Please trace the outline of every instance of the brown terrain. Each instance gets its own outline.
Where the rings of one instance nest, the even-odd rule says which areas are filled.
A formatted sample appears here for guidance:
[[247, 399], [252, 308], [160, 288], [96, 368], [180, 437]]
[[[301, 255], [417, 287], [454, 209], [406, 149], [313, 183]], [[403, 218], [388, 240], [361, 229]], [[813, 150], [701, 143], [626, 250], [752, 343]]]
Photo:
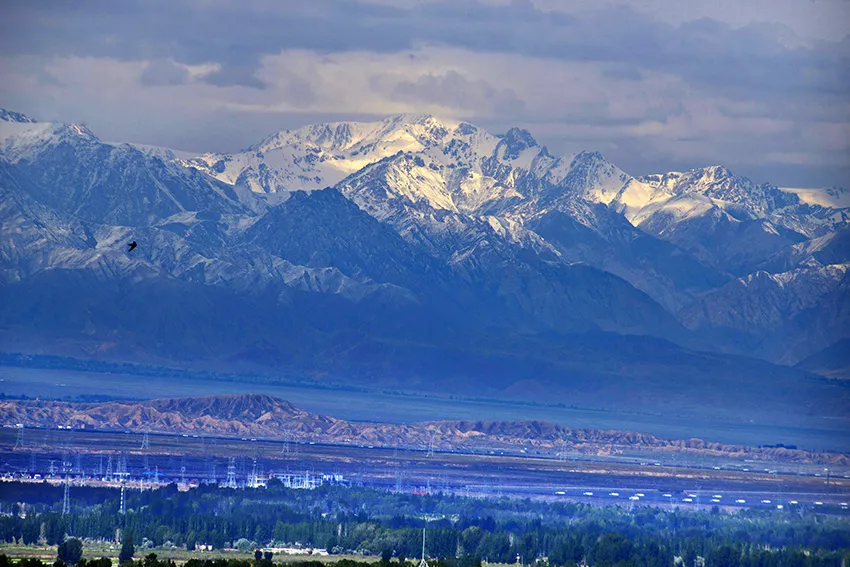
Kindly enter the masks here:
[[284, 400], [265, 395], [240, 395], [125, 402], [74, 403], [51, 401], [0, 401], [0, 424], [42, 428], [69, 427], [75, 429], [125, 431], [229, 437], [245, 437], [345, 445], [426, 448], [430, 445], [440, 451], [472, 452], [494, 450], [517, 452], [555, 453], [561, 451], [591, 455], [653, 455], [676, 453], [732, 458], [742, 458], [839, 465], [850, 465], [850, 455], [839, 453], [820, 453], [784, 448], [761, 448], [715, 443], [700, 439], [668, 440], [637, 432], [571, 428], [543, 421], [440, 421], [411, 424], [398, 424], [353, 422], [307, 412]]

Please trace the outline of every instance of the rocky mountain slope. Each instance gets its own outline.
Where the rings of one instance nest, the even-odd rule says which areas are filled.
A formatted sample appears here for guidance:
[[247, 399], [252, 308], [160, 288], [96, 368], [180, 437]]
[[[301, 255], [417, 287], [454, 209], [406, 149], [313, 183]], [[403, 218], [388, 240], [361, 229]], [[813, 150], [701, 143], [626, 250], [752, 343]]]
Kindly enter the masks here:
[[843, 339], [810, 356], [798, 363], [797, 367], [817, 373], [824, 376], [846, 379], [850, 379], [850, 339]]
[[[593, 152], [556, 157], [520, 128], [497, 137], [471, 124], [420, 116], [395, 116], [379, 122], [322, 124], [275, 134], [241, 153], [192, 157], [175, 151], [103, 142], [83, 126], [39, 122], [6, 111], [0, 115], [0, 334], [6, 351], [50, 348], [58, 354], [284, 371], [335, 382], [362, 381], [398, 387], [531, 395], [542, 387], [567, 397], [571, 388], [635, 382], [628, 387], [691, 388], [700, 381], [778, 380], [802, 385], [810, 378], [803, 372], [745, 358], [724, 358], [726, 352], [791, 365], [848, 337], [846, 279], [848, 206], [842, 189], [816, 192], [757, 185], [718, 166], [635, 179]], [[132, 239], [140, 244], [132, 253], [125, 246]]]
[[[241, 154], [198, 158], [185, 162], [223, 180], [239, 183], [240, 176], [253, 190], [265, 193], [288, 191], [286, 183], [259, 182], [261, 168], [267, 179], [283, 179], [302, 166], [308, 170], [293, 187], [316, 189], [335, 183], [342, 192], [375, 218], [393, 226], [404, 238], [462, 268], [485, 244], [492, 257], [494, 240], [507, 238], [513, 248], [522, 247], [567, 263], [580, 262], [621, 277], [640, 290], [692, 327], [693, 312], [706, 294], [760, 271], [777, 274], [805, 266], [816, 293], [823, 294], [823, 280], [844, 269], [850, 197], [846, 190], [831, 188], [825, 191], [785, 190], [741, 177], [719, 166], [633, 179], [596, 153], [586, 151], [573, 156], [552, 157], [528, 132], [514, 128], [499, 138], [467, 123], [440, 121], [430, 116], [397, 116], [376, 124], [329, 124], [282, 132]], [[734, 350], [737, 327], [720, 322], [714, 338]], [[785, 325], [795, 314], [793, 306], [773, 306], [780, 315], [772, 324]], [[832, 251], [819, 253], [822, 261], [811, 255], [828, 246]], [[757, 333], [755, 343], [765, 336]]]

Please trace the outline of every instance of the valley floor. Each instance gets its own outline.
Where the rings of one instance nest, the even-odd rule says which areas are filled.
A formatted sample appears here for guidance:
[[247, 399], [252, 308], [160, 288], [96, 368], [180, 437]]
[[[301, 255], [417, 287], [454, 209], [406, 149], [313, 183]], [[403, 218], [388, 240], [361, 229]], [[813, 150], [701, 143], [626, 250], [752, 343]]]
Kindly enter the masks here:
[[15, 447], [15, 429], [0, 428], [0, 461], [5, 479], [62, 484], [67, 477], [74, 486], [118, 486], [122, 483], [139, 490], [175, 482], [187, 489], [208, 482], [226, 483], [231, 472], [236, 486], [261, 485], [273, 476], [295, 484], [330, 483], [412, 493], [440, 493], [474, 497], [519, 497], [540, 500], [581, 502], [604, 505], [699, 509], [715, 507], [731, 509], [797, 510], [847, 515], [850, 498], [850, 467], [833, 466], [827, 471], [820, 465], [726, 457], [659, 455], [618, 455], [609, 457], [541, 454], [505, 454], [495, 450], [480, 453], [434, 452], [412, 447], [387, 448], [283, 442], [258, 439], [208, 438], [180, 435], [150, 434], [148, 448], [140, 449], [140, 435], [120, 432], [28, 430], [34, 440], [31, 447]]

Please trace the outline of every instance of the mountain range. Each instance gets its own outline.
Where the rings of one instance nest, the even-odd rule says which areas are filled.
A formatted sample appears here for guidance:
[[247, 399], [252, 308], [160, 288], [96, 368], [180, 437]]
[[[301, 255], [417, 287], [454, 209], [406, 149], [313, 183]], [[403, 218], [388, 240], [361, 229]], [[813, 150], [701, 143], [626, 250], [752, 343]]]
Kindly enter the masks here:
[[39, 122], [12, 111], [0, 111], [0, 332], [2, 350], [306, 376], [318, 381], [492, 396], [566, 401], [576, 389], [595, 390], [601, 399], [647, 400], [661, 390], [698, 404], [719, 392], [793, 398], [814, 413], [825, 404], [848, 416], [847, 391], [817, 376], [850, 377], [841, 345], [849, 339], [850, 192], [844, 189], [801, 190], [756, 183], [718, 166], [639, 177], [626, 174], [595, 151], [557, 157], [521, 128], [495, 136], [471, 124], [421, 115], [402, 115], [371, 123], [341, 122], [281, 131], [238, 153], [193, 155], [170, 149], [104, 142], [82, 125]]
[[753, 447], [717, 443], [697, 438], [673, 440], [636, 432], [567, 427], [542, 420], [514, 421], [452, 420], [405, 424], [355, 422], [305, 411], [284, 400], [264, 395], [251, 394], [189, 398], [83, 403], [29, 400], [23, 401], [0, 401], [0, 415], [7, 425], [44, 428], [67, 427], [77, 429], [129, 432], [260, 439], [425, 450], [432, 444], [435, 450], [469, 452], [500, 450], [554, 454], [564, 449], [591, 455], [632, 454], [644, 452], [656, 455], [674, 451], [686, 454], [723, 456], [727, 458], [745, 457], [769, 460], [780, 458], [790, 461], [840, 465], [848, 464], [850, 457], [842, 452], [815, 452], [785, 447]]

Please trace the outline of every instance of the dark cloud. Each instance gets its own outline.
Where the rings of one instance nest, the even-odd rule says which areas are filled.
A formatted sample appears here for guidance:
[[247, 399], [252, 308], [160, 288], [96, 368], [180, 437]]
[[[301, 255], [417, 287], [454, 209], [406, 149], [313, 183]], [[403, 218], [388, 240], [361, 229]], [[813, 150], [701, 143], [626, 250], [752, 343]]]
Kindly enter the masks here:
[[140, 81], [142, 85], [149, 86], [173, 86], [185, 84], [189, 78], [189, 72], [183, 67], [176, 64], [169, 60], [155, 60], [148, 63], [140, 76]]
[[[365, 89], [403, 105], [430, 104], [462, 110], [470, 121], [476, 114], [496, 120], [536, 120], [542, 130], [600, 131], [599, 136], [566, 140], [563, 148], [573, 150], [613, 146], [611, 158], [634, 173], [692, 164], [662, 145], [677, 142], [705, 150], [700, 163], [739, 159], [742, 164], [760, 163], [761, 156], [809, 153], [815, 164], [820, 153], [841, 164], [818, 134], [827, 131], [837, 151], [848, 146], [830, 127], [850, 121], [850, 36], [840, 41], [802, 40], [783, 25], [754, 23], [739, 27], [709, 17], [674, 25], [648, 13], [606, 3], [578, 13], [545, 12], [527, 0], [508, 4], [465, 0], [423, 1], [404, 7], [350, 0], [261, 0], [249, 3], [218, 0], [126, 0], [118, 3], [89, 0], [6, 0], [0, 4], [0, 56], [30, 67], [27, 79], [45, 87], [56, 83], [48, 67], [51, 58], [74, 56], [148, 62], [140, 77], [141, 85], [170, 85], [190, 98], [172, 101], [175, 107], [189, 104], [202, 84], [224, 87], [241, 86], [240, 100], [217, 101], [243, 103], [259, 113], [247, 115], [213, 106], [217, 132], [209, 132], [209, 120], [183, 124], [179, 140], [157, 142], [192, 148], [213, 139], [217, 143], [255, 142], [267, 116], [261, 109], [287, 108], [311, 112], [348, 109], [331, 77], [324, 84], [308, 69], [290, 64], [301, 56], [287, 52], [286, 64], [270, 65], [268, 57], [291, 49], [326, 55], [350, 52], [411, 53], [425, 62], [416, 75], [371, 67], [360, 76], [374, 75]], [[554, 81], [542, 81], [550, 92], [532, 92], [516, 77], [535, 78], [500, 66], [505, 82], [481, 67], [492, 58], [517, 64], [541, 62], [539, 76], [557, 67], [565, 78], [562, 90]], [[454, 48], [459, 64], [428, 63], [423, 46]], [[67, 108], [81, 114], [58, 88], [38, 103], [49, 109]], [[328, 118], [324, 115], [293, 114], [285, 119], [294, 126]], [[676, 125], [658, 136], [637, 127], [646, 122]], [[214, 65], [215, 70], [191, 80], [184, 66]], [[809, 175], [815, 166], [787, 164], [775, 171], [804, 171]], [[760, 134], [735, 123], [761, 125], [761, 121], [773, 123]], [[715, 129], [704, 125], [716, 116], [729, 122]], [[835, 166], [828, 175], [848, 175], [848, 168]], [[26, 94], [7, 89], [15, 100], [28, 100]], [[92, 102], [75, 91], [78, 106]], [[73, 120], [74, 112], [56, 117]], [[558, 140], [543, 141], [555, 148]], [[351, 104], [353, 109], [375, 108]], [[161, 133], [150, 131], [150, 141]]]
[[[401, 81], [393, 84], [389, 90], [389, 95], [392, 100], [407, 102], [434, 104], [457, 109], [493, 111], [498, 114], [514, 115], [523, 109], [524, 104], [511, 89], [496, 89], [488, 82], [480, 79], [470, 80], [455, 71], [450, 71], [444, 74], [424, 74], [414, 81]], [[392, 81], [392, 77], [373, 77], [372, 87], [379, 90], [387, 87], [387, 83]]]
[[300, 76], [294, 73], [286, 73], [275, 77], [277, 92], [282, 100], [296, 108], [302, 109], [307, 108], [312, 104], [324, 98], [322, 92], [315, 87], [308, 77]]
[[610, 8], [577, 16], [539, 11], [528, 1], [496, 6], [461, 0], [421, 3], [410, 9], [342, 0], [241, 3], [159, 0], [112, 3], [82, 0], [71, 3], [13, 0], [4, 4], [4, 18], [0, 19], [0, 50], [6, 54], [86, 55], [138, 60], [167, 57], [184, 64], [219, 63], [222, 70], [208, 78], [213, 84], [263, 87], [254, 74], [262, 57], [286, 49], [305, 49], [326, 52], [357, 50], [388, 52], [410, 49], [428, 43], [492, 52], [577, 61], [610, 62], [634, 69], [649, 69], [677, 74], [693, 84], [723, 92], [726, 96], [743, 97], [825, 93], [846, 94], [850, 85], [850, 38], [840, 43], [817, 43], [808, 47], [786, 47], [789, 29], [777, 25], [755, 24], [739, 28], [706, 18], [674, 27], [625, 8]]
[[264, 89], [268, 86], [265, 82], [256, 77], [256, 65], [254, 64], [244, 66], [227, 64], [201, 77], [201, 81], [210, 85], [223, 87], [234, 86], [243, 86], [258, 89]]

